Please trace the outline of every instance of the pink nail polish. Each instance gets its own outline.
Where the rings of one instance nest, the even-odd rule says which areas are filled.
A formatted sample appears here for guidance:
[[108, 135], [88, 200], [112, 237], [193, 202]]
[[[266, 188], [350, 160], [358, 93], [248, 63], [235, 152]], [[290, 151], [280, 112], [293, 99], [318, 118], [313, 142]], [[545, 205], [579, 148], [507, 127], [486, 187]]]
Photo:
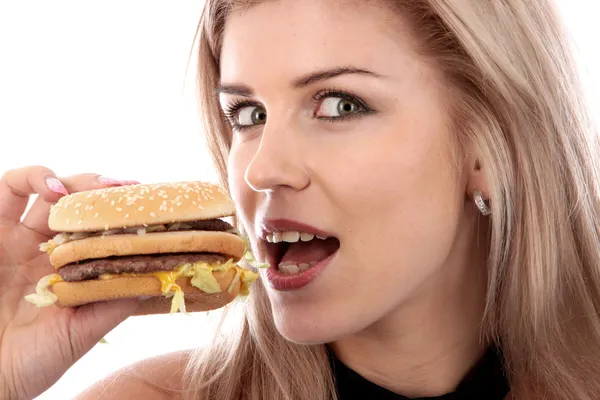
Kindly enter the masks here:
[[124, 185], [125, 183], [123, 181], [107, 177], [103, 176], [99, 176], [97, 179], [99, 183], [103, 184], [104, 185]]
[[141, 184], [141, 182], [134, 180], [123, 180], [122, 182], [127, 185], [132, 185]]
[[49, 176], [45, 178], [45, 182], [47, 187], [52, 191], [60, 194], [67, 195], [69, 194], [67, 190], [60, 180], [54, 177]]

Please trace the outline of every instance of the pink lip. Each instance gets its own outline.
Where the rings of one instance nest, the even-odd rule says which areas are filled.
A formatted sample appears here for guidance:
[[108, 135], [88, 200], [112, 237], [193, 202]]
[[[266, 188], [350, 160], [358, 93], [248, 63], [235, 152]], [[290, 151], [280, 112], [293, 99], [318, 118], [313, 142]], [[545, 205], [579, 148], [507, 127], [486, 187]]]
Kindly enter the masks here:
[[307, 233], [323, 237], [334, 237], [331, 233], [326, 232], [310, 225], [287, 219], [267, 219], [258, 224], [260, 227], [260, 232], [259, 236], [265, 241], [267, 233], [275, 232], [294, 231]]
[[329, 265], [333, 258], [337, 253], [337, 251], [305, 271], [295, 275], [289, 275], [281, 273], [276, 266], [272, 266], [266, 269], [265, 273], [267, 280], [271, 287], [279, 291], [290, 291], [302, 288], [310, 283]]

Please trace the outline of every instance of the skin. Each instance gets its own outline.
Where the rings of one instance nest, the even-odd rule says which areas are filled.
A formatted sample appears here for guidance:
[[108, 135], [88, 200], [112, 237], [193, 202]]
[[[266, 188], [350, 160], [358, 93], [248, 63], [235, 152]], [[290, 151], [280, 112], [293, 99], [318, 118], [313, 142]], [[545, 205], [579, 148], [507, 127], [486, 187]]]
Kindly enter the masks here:
[[77, 396], [75, 400], [85, 400], [136, 399], [169, 400], [179, 400], [184, 398], [181, 384], [186, 363], [190, 356], [189, 352], [185, 351], [158, 356], [144, 360], [117, 371], [94, 385]]
[[[474, 168], [477, 154], [466, 148], [464, 162], [456, 164], [454, 132], [447, 130], [447, 95], [438, 70], [411, 50], [412, 40], [400, 19], [392, 19], [390, 11], [360, 2], [307, 0], [270, 1], [231, 17], [226, 27], [222, 55], [222, 85], [242, 85], [253, 90], [250, 99], [261, 106], [267, 124], [236, 133], [229, 161], [230, 183], [238, 212], [259, 258], [265, 257], [263, 245], [257, 238], [257, 229], [264, 218], [290, 218], [324, 230], [339, 238], [341, 245], [336, 257], [317, 279], [300, 291], [283, 293], [267, 288], [276, 327], [287, 339], [301, 343], [330, 343], [342, 361], [369, 380], [409, 397], [432, 396], [452, 391], [483, 351], [478, 335], [485, 293], [484, 244], [486, 224], [472, 205], [471, 193], [476, 188], [488, 193], [483, 170]], [[46, 177], [58, 178], [50, 169], [36, 166], [10, 171], [0, 179], [0, 397], [12, 400], [34, 398], [49, 387], [106, 334], [140, 306], [137, 300], [101, 303], [73, 309], [34, 308], [22, 298], [33, 291], [38, 278], [55, 271], [37, 247], [53, 235], [47, 225], [49, 206], [66, 193], [122, 184], [127, 181], [107, 181], [92, 173], [59, 178], [64, 187], [58, 192], [47, 186]], [[172, 398], [164, 388], [178, 389], [187, 354], [177, 354], [143, 362], [118, 372], [83, 393], [79, 399], [144, 397], [150, 399]], [[319, 117], [335, 117], [339, 100], [334, 97], [313, 102], [314, 94], [333, 88], [356, 95], [374, 111], [342, 122], [328, 122]], [[376, 74], [346, 74], [294, 88], [292, 83], [302, 76], [341, 66], [353, 66]], [[239, 95], [223, 94], [220, 99], [224, 107], [239, 99]], [[30, 194], [38, 194], [38, 201], [25, 213]]]
[[[367, 378], [398, 393], [413, 396], [434, 396], [452, 391], [485, 349], [478, 338], [485, 293], [484, 246], [477, 246], [479, 230], [483, 227], [469, 195], [475, 187], [486, 192], [484, 173], [474, 167], [476, 158], [468, 157], [457, 166], [454, 133], [448, 130], [448, 99], [440, 72], [412, 49], [413, 41], [401, 19], [390, 18], [390, 10], [357, 2], [281, 1], [263, 3], [233, 15], [226, 24], [221, 60], [221, 86], [249, 92], [244, 97], [226, 89], [219, 98], [225, 112], [242, 99], [254, 102], [232, 114], [234, 124], [244, 124], [246, 129], [235, 128], [229, 161], [230, 185], [238, 213], [259, 258], [265, 257], [265, 246], [258, 236], [263, 219], [284, 218], [300, 221], [331, 233], [341, 241], [338, 254], [318, 278], [301, 290], [282, 292], [267, 286], [276, 328], [287, 339], [300, 343], [331, 343], [341, 360]], [[314, 102], [315, 95], [328, 89], [345, 91], [361, 101], [350, 100], [350, 110], [361, 110], [360, 101], [372, 108], [372, 113], [349, 112], [354, 118], [340, 120], [338, 95]], [[316, 72], [349, 66], [374, 73], [349, 73], [297, 87], [293, 83]], [[324, 116], [339, 118], [336, 122], [324, 120]]]

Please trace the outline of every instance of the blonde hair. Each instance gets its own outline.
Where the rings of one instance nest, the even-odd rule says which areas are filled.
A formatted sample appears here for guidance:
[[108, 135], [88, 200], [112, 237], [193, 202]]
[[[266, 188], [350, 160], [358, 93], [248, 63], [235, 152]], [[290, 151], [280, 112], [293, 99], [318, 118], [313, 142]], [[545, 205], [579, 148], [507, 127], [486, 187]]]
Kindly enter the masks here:
[[[452, 123], [459, 144], [475, 144], [489, 182], [492, 209], [488, 269], [489, 280], [483, 333], [488, 340], [502, 348], [514, 399], [545, 399], [592, 400], [600, 398], [600, 214], [597, 131], [590, 121], [569, 40], [551, 0], [523, 1], [387, 0], [387, 4], [412, 26], [417, 51], [438, 67], [453, 94]], [[199, 350], [188, 366], [186, 381], [192, 395], [202, 399], [232, 400], [335, 399], [335, 388], [325, 346], [308, 346], [289, 343], [276, 331], [264, 287], [258, 281], [244, 307], [238, 330], [217, 338], [210, 348]], [[207, 0], [198, 29], [200, 102], [209, 145], [223, 184], [227, 186], [226, 160], [231, 144], [231, 131], [221, 112], [214, 90], [219, 82], [219, 58], [226, 17], [238, 7], [249, 7], [261, 0]]]

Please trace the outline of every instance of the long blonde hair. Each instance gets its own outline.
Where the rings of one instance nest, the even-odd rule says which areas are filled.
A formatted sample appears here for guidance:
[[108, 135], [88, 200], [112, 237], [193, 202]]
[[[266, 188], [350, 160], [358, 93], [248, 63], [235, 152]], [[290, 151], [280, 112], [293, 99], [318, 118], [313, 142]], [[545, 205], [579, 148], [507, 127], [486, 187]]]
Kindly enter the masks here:
[[[459, 144], [474, 143], [478, 149], [489, 181], [492, 210], [488, 267], [489, 280], [483, 334], [492, 343], [502, 348], [514, 399], [546, 399], [593, 400], [600, 398], [600, 197], [599, 150], [595, 126], [590, 122], [569, 39], [551, 0], [524, 1], [520, 0], [475, 1], [447, 0], [385, 0], [387, 4], [412, 26], [417, 51], [429, 59], [444, 74], [448, 88], [456, 94], [452, 106], [452, 124]], [[258, 280], [239, 317], [239, 329], [217, 338], [211, 347], [199, 350], [188, 365], [186, 384], [191, 395], [203, 399], [232, 400], [335, 399], [335, 389], [325, 347], [290, 344], [276, 331], [264, 287]], [[198, 29], [198, 61], [201, 110], [210, 149], [224, 186], [227, 186], [227, 158], [231, 143], [231, 131], [221, 113], [215, 91], [219, 81], [219, 58], [226, 17], [238, 7], [249, 7], [262, 0], [207, 0]]]

